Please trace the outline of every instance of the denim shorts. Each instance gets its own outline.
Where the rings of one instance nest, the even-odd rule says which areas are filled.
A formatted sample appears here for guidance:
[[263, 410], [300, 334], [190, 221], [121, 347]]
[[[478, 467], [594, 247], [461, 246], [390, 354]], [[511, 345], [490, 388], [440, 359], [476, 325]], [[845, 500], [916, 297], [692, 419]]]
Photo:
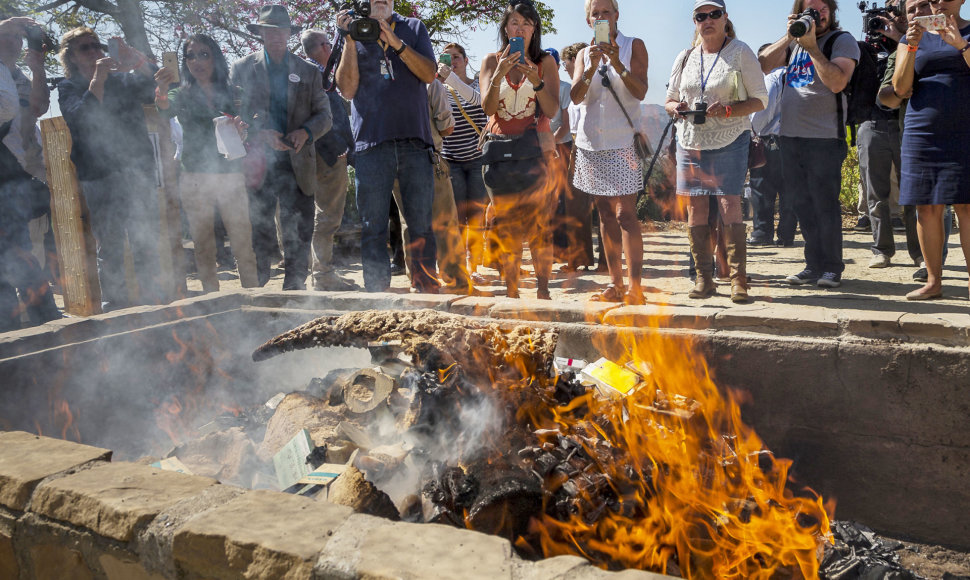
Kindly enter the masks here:
[[710, 150], [688, 150], [677, 145], [677, 194], [685, 196], [703, 196], [742, 195], [748, 168], [748, 158], [751, 135], [750, 131], [745, 131], [732, 143], [720, 149]]

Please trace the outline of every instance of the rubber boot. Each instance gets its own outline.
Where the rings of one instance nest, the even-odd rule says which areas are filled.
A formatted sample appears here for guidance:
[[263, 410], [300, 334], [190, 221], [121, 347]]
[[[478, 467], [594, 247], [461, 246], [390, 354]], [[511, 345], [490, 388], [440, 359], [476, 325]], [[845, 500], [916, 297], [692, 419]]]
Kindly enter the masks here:
[[693, 226], [688, 228], [688, 237], [690, 244], [690, 249], [695, 262], [696, 274], [695, 287], [689, 292], [689, 299], [707, 299], [716, 293], [716, 286], [713, 279], [713, 252], [711, 236], [711, 229], [709, 225], [702, 226]]
[[726, 246], [731, 282], [731, 300], [736, 303], [745, 303], [749, 301], [746, 268], [746, 226], [742, 223], [726, 225]]

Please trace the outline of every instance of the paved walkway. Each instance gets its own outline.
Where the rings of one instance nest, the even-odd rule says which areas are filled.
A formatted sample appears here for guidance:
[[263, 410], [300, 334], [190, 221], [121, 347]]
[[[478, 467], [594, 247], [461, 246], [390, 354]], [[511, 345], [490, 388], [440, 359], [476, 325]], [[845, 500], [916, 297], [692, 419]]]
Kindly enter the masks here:
[[[966, 263], [956, 235], [951, 236], [949, 258], [944, 270], [944, 299], [918, 303], [905, 300], [905, 294], [920, 286], [911, 279], [917, 268], [910, 261], [901, 233], [897, 235], [898, 250], [892, 265], [885, 269], [869, 269], [871, 234], [845, 231], [844, 255], [847, 266], [840, 289], [822, 289], [814, 286], [794, 287], [784, 282], [785, 277], [803, 269], [803, 242], [797, 238], [793, 248], [767, 247], [749, 247], [748, 263], [752, 302], [825, 307], [835, 309], [931, 314], [969, 313]], [[729, 298], [729, 287], [721, 287], [719, 295], [708, 300], [691, 300], [686, 296], [693, 283], [687, 278], [688, 244], [683, 224], [661, 224], [644, 226], [645, 258], [644, 285], [653, 289], [647, 296], [648, 303], [723, 309], [734, 307]], [[603, 274], [581, 271], [573, 274], [555, 273], [551, 286], [553, 301], [584, 302], [608, 284], [610, 278]], [[340, 274], [364, 286], [358, 257], [347, 257], [340, 266]], [[490, 284], [477, 287], [502, 298], [505, 290], [495, 271], [486, 269], [482, 272]], [[239, 288], [235, 271], [220, 272], [223, 290]], [[522, 298], [535, 298], [535, 279], [528, 275], [522, 278]], [[408, 281], [405, 276], [395, 276], [392, 281], [392, 292], [408, 292]], [[282, 270], [277, 270], [266, 289], [280, 290], [282, 285]], [[188, 284], [190, 291], [201, 291], [201, 283], [191, 277]], [[527, 259], [524, 268], [531, 273], [531, 266]]]

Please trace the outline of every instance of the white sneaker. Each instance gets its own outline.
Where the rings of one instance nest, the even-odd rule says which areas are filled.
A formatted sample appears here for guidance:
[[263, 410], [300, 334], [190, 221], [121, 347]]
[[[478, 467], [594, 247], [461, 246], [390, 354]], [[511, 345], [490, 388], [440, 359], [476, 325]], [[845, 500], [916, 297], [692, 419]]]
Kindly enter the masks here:
[[891, 260], [889, 256], [881, 254], [875, 254], [869, 262], [868, 267], [872, 269], [877, 269], [886, 268], [890, 266]]

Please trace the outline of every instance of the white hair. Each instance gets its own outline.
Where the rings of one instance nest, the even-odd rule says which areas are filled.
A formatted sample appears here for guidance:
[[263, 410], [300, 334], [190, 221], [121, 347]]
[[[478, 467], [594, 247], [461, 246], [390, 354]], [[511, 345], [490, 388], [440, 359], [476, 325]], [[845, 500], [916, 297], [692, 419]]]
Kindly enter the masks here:
[[306, 29], [301, 34], [300, 40], [305, 54], [309, 56], [308, 45], [312, 46], [313, 39], [321, 36], [329, 40], [329, 35], [325, 31], [318, 29]]
[[[593, 0], [585, 0], [585, 12], [587, 19], [590, 17], [591, 9]], [[618, 4], [618, 0], [611, 0], [613, 7], [615, 11], [619, 11]]]

